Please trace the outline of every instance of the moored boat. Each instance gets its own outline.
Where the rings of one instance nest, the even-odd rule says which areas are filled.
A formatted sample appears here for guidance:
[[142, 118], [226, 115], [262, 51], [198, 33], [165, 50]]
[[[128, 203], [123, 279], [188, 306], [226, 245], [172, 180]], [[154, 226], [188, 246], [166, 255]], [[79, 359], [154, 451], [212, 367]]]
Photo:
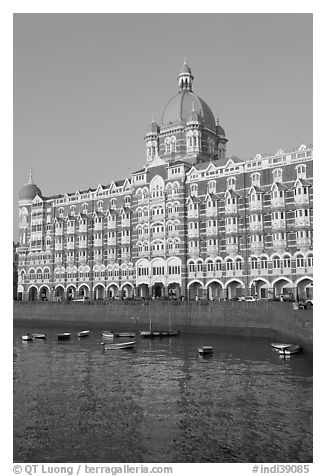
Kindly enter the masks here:
[[292, 345], [288, 347], [278, 351], [280, 352], [278, 353], [286, 355], [290, 355], [298, 353], [302, 351], [302, 348], [298, 345]]
[[153, 331], [149, 330], [150, 331], [139, 331], [139, 334], [144, 338], [154, 338], [155, 336]]
[[116, 343], [106, 344], [105, 342], [101, 344], [104, 345], [104, 350], [111, 350], [126, 349], [130, 349], [134, 347], [136, 342], [134, 341], [128, 341], [130, 342]]
[[88, 330], [84, 330], [86, 331], [81, 331], [77, 333], [78, 337], [87, 337], [90, 333], [90, 331]]
[[198, 348], [198, 353], [202, 355], [205, 355], [213, 353], [213, 347], [211, 346], [203, 346]]
[[46, 339], [46, 334], [34, 333], [36, 334], [32, 334], [32, 337], [35, 339]]
[[70, 339], [71, 335], [71, 333], [61, 333], [57, 335], [58, 340], [66, 340]]
[[278, 343], [271, 343], [270, 345], [275, 349], [279, 350], [283, 350], [282, 351], [287, 348], [292, 346], [294, 344]]
[[119, 332], [121, 333], [117, 333], [116, 332], [115, 337], [135, 337], [136, 335], [136, 333], [134, 332]]
[[113, 339], [114, 337], [114, 333], [112, 331], [106, 330], [104, 331], [102, 331], [102, 337], [105, 339]]
[[30, 341], [32, 340], [32, 336], [31, 335], [27, 333], [26, 335], [21, 336], [21, 339], [24, 341]]

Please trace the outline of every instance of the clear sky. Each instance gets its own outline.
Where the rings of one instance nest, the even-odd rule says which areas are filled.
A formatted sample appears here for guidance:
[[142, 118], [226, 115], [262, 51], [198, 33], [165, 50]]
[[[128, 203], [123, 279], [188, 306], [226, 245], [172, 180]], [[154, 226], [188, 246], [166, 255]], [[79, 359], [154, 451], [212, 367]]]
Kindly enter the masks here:
[[33, 179], [45, 196], [85, 189], [127, 177], [145, 164], [145, 135], [153, 113], [159, 123], [165, 103], [178, 91], [177, 78], [185, 56], [195, 78], [192, 90], [206, 101], [225, 130], [228, 140], [227, 154], [249, 159], [257, 153], [274, 153], [280, 148], [287, 149], [312, 142], [312, 80], [312, 14], [213, 14], [14, 14], [14, 175], [13, 179], [14, 239], [17, 239], [18, 191], [28, 181], [29, 167], [33, 168]]

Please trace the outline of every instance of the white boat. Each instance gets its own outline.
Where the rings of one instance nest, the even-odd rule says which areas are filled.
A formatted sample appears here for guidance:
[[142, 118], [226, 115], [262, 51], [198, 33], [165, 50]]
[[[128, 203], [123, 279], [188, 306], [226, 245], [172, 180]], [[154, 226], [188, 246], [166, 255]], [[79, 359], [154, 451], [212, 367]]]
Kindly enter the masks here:
[[155, 336], [154, 332], [150, 330], [148, 331], [139, 331], [140, 335], [144, 338], [154, 338]]
[[77, 333], [78, 337], [85, 337], [89, 335], [90, 333], [90, 331], [88, 330], [84, 330], [86, 331], [81, 331]]
[[213, 353], [213, 347], [211, 346], [203, 346], [199, 348], [198, 349], [198, 353], [202, 355], [205, 355]]
[[290, 355], [298, 353], [302, 351], [302, 348], [298, 345], [292, 345], [288, 347], [281, 350], [279, 350], [279, 353], [283, 355]]
[[21, 339], [24, 341], [30, 341], [32, 340], [32, 336], [28, 334], [27, 334], [23, 336], [21, 336]]
[[132, 332], [123, 332], [115, 334], [115, 337], [135, 337], [136, 335], [136, 333]]
[[285, 349], [292, 346], [294, 344], [278, 343], [271, 343], [270, 345], [275, 349], [283, 351]]
[[113, 339], [114, 337], [114, 333], [112, 331], [104, 330], [106, 331], [102, 331], [102, 337], [105, 339]]
[[42, 334], [36, 333], [31, 335], [33, 336], [32, 337], [35, 339], [44, 339], [46, 338], [46, 334]]
[[66, 340], [70, 339], [71, 335], [71, 333], [61, 333], [57, 335], [58, 340]]
[[104, 345], [104, 349], [107, 350], [112, 350], [125, 349], [129, 349], [134, 347], [136, 342], [134, 341], [130, 341], [128, 342], [118, 343], [106, 344], [105, 342], [101, 344]]

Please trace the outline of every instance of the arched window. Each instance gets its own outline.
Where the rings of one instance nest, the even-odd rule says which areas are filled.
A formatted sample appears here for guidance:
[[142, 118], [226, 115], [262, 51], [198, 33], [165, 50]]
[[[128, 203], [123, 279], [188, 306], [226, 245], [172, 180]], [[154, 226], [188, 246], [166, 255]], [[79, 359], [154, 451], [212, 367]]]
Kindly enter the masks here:
[[209, 272], [213, 272], [214, 270], [214, 265], [213, 261], [209, 260], [207, 263], [207, 271]]
[[194, 273], [195, 271], [195, 263], [192, 261], [191, 260], [188, 264], [189, 271], [190, 273]]
[[297, 255], [296, 260], [296, 267], [299, 268], [303, 268], [304, 266], [304, 259], [302, 255]]
[[173, 136], [171, 138], [171, 152], [174, 153], [176, 152], [176, 138], [177, 137]]
[[254, 173], [251, 175], [251, 179], [252, 185], [259, 186], [260, 186], [260, 173]]
[[306, 176], [306, 165], [302, 164], [301, 164], [297, 166], [296, 165], [297, 174], [297, 178], [304, 178], [305, 180]]
[[250, 262], [251, 264], [251, 269], [253, 270], [257, 270], [258, 268], [258, 259], [256, 257], [252, 257]]
[[203, 270], [203, 263], [200, 261], [198, 261], [197, 264], [197, 272], [201, 273]]
[[280, 267], [280, 257], [278, 256], [274, 256], [273, 259], [273, 268], [275, 269], [279, 269]]
[[171, 141], [170, 137], [167, 137], [165, 140], [164, 145], [165, 143], [165, 153], [167, 154], [171, 153]]
[[190, 185], [190, 191], [191, 195], [196, 196], [197, 196], [198, 192], [198, 184], [193, 183], [193, 184]]
[[313, 255], [311, 254], [310, 253], [307, 257], [307, 266], [309, 267], [313, 267]]
[[236, 186], [236, 178], [234, 177], [228, 177], [226, 183], [227, 181], [227, 189], [232, 189], [234, 190]]
[[282, 182], [282, 173], [283, 173], [282, 169], [277, 168], [279, 169], [274, 169], [272, 173], [273, 175], [273, 181], [276, 182]]
[[216, 193], [216, 182], [215, 180], [208, 182], [207, 189], [208, 193]]
[[233, 261], [231, 259], [227, 259], [226, 262], [226, 270], [228, 271], [232, 271], [233, 269]]
[[291, 260], [290, 256], [287, 255], [283, 257], [283, 268], [291, 268]]
[[235, 269], [237, 270], [241, 270], [242, 268], [242, 263], [241, 259], [237, 258], [235, 261]]
[[268, 269], [268, 261], [267, 257], [262, 257], [260, 260], [261, 269]]
[[216, 271], [221, 271], [222, 269], [222, 261], [223, 260], [219, 259], [218, 260], [217, 259], [215, 263], [216, 265]]

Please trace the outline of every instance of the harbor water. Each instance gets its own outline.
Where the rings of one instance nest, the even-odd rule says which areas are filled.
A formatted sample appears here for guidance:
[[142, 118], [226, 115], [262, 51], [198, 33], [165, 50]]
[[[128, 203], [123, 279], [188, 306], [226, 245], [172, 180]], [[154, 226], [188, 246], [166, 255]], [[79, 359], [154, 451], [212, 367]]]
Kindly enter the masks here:
[[[30, 322], [28, 327], [14, 327], [14, 462], [91, 462], [95, 463], [114, 462], [228, 463], [269, 462], [312, 463], [312, 363], [305, 353], [284, 358], [272, 349], [267, 338], [232, 337], [213, 335], [185, 335], [168, 338], [143, 339], [137, 335], [135, 350], [103, 350], [101, 328], [93, 329], [87, 338], [77, 338], [77, 332], [86, 328], [65, 326], [42, 328]], [[46, 332], [47, 339], [22, 342], [21, 337], [28, 332]], [[210, 357], [200, 357], [196, 349], [203, 345], [212, 345], [214, 350]], [[56, 335], [61, 332], [72, 332], [71, 340], [58, 342]]]

